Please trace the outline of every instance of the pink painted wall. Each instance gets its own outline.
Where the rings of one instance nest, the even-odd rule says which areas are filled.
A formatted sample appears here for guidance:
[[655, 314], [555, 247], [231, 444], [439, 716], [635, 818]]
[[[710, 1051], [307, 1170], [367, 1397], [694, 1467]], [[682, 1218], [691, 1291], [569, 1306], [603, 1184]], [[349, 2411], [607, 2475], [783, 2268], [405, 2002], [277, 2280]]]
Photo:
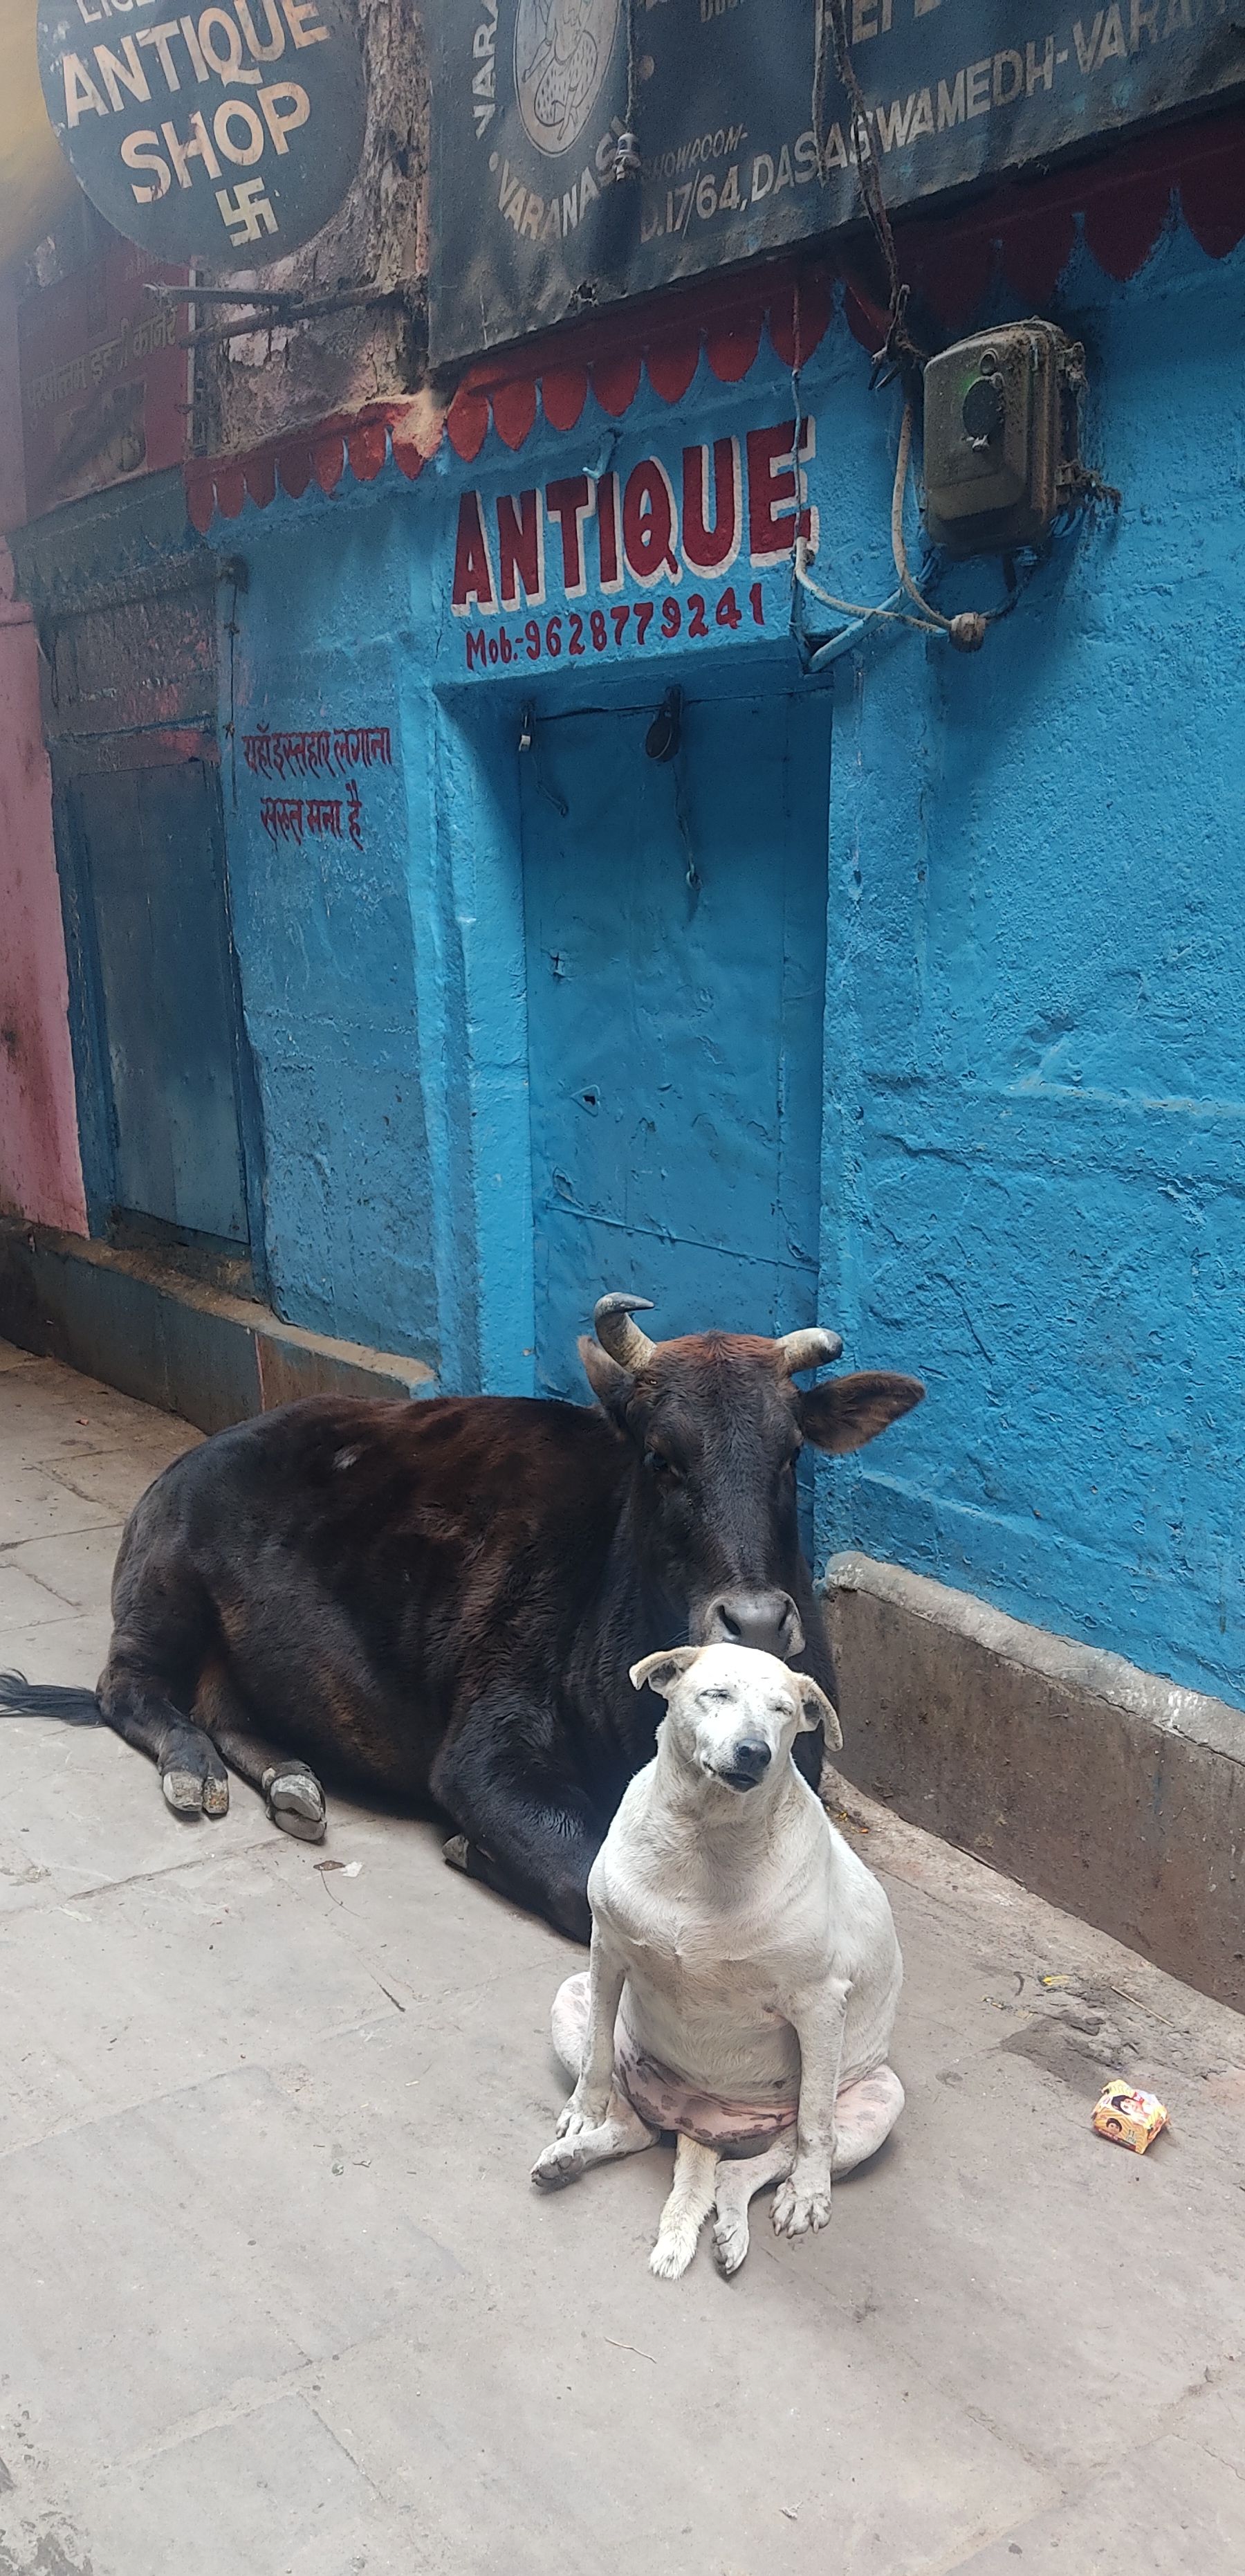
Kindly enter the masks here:
[[[41, 725], [37, 647], [29, 610], [12, 598], [12, 563], [0, 533], [0, 1211], [85, 1235], [88, 1229], [78, 1142], [75, 1084], [67, 1019], [67, 972], [51, 816], [51, 784]], [[0, 532], [25, 518], [15, 309], [10, 279], [0, 277]]]

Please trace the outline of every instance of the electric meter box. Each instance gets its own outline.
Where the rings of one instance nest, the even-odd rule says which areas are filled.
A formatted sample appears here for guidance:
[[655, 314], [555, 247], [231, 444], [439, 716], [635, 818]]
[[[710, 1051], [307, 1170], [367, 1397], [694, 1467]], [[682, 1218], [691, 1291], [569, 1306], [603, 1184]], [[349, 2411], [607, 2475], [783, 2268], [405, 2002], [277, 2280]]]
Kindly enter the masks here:
[[923, 376], [925, 517], [929, 537], [954, 557], [1006, 552], [1041, 543], [1069, 496], [1077, 471], [1078, 396], [1082, 382], [1083, 351], [1050, 322], [1031, 319], [966, 339], [928, 361]]

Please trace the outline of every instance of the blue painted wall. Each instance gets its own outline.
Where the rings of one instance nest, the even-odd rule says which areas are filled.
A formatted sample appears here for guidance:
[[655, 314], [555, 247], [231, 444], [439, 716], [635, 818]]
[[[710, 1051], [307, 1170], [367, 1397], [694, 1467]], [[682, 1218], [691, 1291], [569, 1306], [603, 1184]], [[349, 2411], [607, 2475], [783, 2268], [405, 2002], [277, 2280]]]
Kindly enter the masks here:
[[[1238, 875], [1245, 813], [1239, 654], [1245, 586], [1241, 380], [1223, 357], [1240, 343], [1245, 265], [1207, 261], [1178, 233], [1129, 289], [1109, 288], [1086, 260], [1067, 279], [1063, 314], [1089, 346], [1094, 390], [1091, 449], [1126, 495], [1122, 513], [1061, 547], [975, 663], [923, 645], [874, 657], [861, 683], [843, 675], [832, 802], [836, 976], [847, 1062], [827, 1180], [831, 1273], [851, 1351], [875, 1360], [898, 1350], [928, 1378], [927, 1406], [837, 1485], [826, 1534], [943, 1577], [1022, 1615], [1238, 1700], [1243, 1686], [1242, 1471], [1245, 1466], [1245, 914]], [[988, 575], [961, 570], [949, 594], [956, 605], [988, 589]], [[868, 486], [879, 510], [886, 476], [873, 469]]]
[[[893, 588], [887, 533], [896, 397], [869, 395], [863, 352], [836, 324], [797, 387], [766, 347], [741, 386], [700, 374], [674, 409], [644, 390], [621, 424], [589, 405], [571, 433], [538, 428], [517, 456], [493, 434], [469, 467], [446, 444], [413, 487], [389, 467], [375, 484], [246, 512], [212, 540], [248, 556], [232, 715], [237, 730], [367, 720], [392, 727], [394, 767], [369, 778], [365, 848], [271, 846], [256, 822], [256, 782], [242, 771], [226, 815], [243, 987], [266, 1117], [271, 1269], [282, 1310], [296, 1319], [430, 1358], [446, 1384], [531, 1385], [534, 1308], [517, 736], [521, 711], [655, 702], [669, 680], [741, 698], [756, 686], [817, 688], [832, 699], [820, 1312], [844, 1333], [848, 1363], [918, 1369], [927, 1404], [871, 1451], [822, 1479], [819, 1545], [860, 1544], [1184, 1681], [1241, 1698], [1245, 993], [1239, 637], [1245, 590], [1239, 350], [1245, 257], [1210, 262], [1177, 230], [1130, 288], [1074, 262], [1056, 315], [1087, 341], [1093, 387], [1088, 452], [1125, 491], [1123, 513], [1062, 541], [976, 659], [895, 629], [815, 683], [799, 679], [788, 564], [764, 572], [765, 626], [660, 638], [572, 664], [566, 653], [468, 671], [450, 591], [461, 492], [495, 498], [581, 469], [604, 472], [781, 417], [797, 403], [818, 422], [809, 491], [821, 514], [818, 578], [850, 599], [879, 600]], [[987, 563], [946, 576], [943, 606], [996, 601], [999, 576]]]
[[[401, 676], [411, 657], [409, 549], [393, 502], [382, 508], [252, 510], [229, 534], [252, 574], [236, 610], [239, 635], [222, 637], [223, 783], [233, 916], [246, 1018], [256, 1065], [266, 1143], [266, 1252], [273, 1301], [281, 1315], [308, 1327], [436, 1361], [438, 1343], [429, 1138], [418, 1012], [417, 933], [410, 902], [408, 787]], [[265, 726], [274, 732], [366, 725], [389, 730], [390, 763], [351, 764], [363, 803], [360, 850], [351, 839], [345, 810], [341, 832], [272, 837], [260, 823], [263, 796], [344, 798], [343, 776], [255, 775], [246, 763], [245, 740]]]

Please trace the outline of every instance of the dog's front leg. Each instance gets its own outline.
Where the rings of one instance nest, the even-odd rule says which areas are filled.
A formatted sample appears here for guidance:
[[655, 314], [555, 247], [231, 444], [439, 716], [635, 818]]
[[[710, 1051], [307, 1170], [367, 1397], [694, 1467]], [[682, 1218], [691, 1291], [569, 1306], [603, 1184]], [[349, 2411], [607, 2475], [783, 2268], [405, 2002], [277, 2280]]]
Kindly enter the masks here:
[[655, 2142], [659, 2132], [640, 2119], [625, 2096], [614, 2085], [614, 2037], [626, 1966], [593, 1924], [587, 2017], [580, 2073], [574, 2091], [559, 2117], [555, 2137], [532, 2168], [532, 2181], [549, 2190], [575, 2180], [592, 2165], [642, 2151]]
[[625, 1980], [625, 1963], [594, 1921], [591, 1939], [588, 2021], [581, 2071], [574, 2090], [558, 2119], [556, 2136], [574, 2138], [583, 2130], [599, 2128], [605, 2120], [613, 2086], [616, 2022]]
[[790, 2176], [781, 2183], [775, 2197], [772, 2220], [776, 2233], [792, 2236], [827, 2225], [831, 2214], [831, 2183], [834, 2142], [834, 2111], [841, 2064], [849, 1987], [844, 1980], [827, 1980], [812, 1993], [788, 2005], [787, 2013], [798, 2037], [802, 2059], [795, 2156]]

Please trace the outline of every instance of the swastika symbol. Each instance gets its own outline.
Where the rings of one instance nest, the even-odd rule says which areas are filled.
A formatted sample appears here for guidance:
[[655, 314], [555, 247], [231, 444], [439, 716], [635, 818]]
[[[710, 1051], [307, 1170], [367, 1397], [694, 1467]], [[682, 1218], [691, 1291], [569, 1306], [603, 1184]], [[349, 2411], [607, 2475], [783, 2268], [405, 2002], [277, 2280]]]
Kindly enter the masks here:
[[229, 231], [231, 243], [235, 248], [258, 240], [264, 232], [275, 234], [278, 228], [275, 214], [265, 194], [262, 177], [239, 182], [232, 194], [228, 189], [216, 190], [216, 200], [222, 219]]

